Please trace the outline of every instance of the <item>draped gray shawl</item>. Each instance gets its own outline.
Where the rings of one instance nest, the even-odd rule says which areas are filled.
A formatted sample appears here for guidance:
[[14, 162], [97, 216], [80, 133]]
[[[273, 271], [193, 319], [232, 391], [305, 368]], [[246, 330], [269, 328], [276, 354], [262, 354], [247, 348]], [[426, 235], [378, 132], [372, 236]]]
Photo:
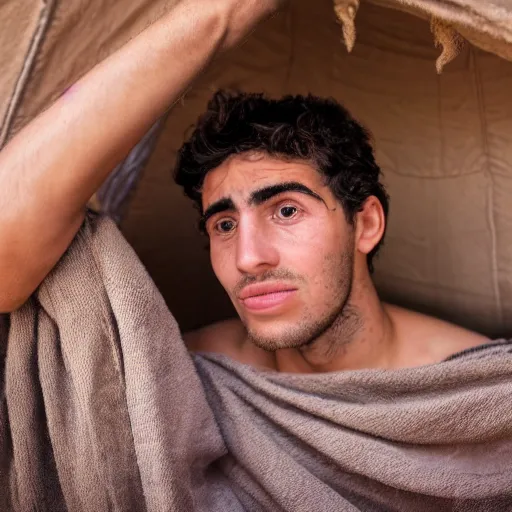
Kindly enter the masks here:
[[71, 246], [28, 303], [0, 322], [1, 377], [0, 412], [0, 510], [24, 511], [261, 511], [471, 511], [512, 510], [512, 343], [502, 340], [458, 355], [442, 363], [410, 369], [350, 371], [311, 375], [294, 375], [256, 369], [215, 354], [188, 354], [176, 322], [140, 261], [111, 220], [90, 213]]

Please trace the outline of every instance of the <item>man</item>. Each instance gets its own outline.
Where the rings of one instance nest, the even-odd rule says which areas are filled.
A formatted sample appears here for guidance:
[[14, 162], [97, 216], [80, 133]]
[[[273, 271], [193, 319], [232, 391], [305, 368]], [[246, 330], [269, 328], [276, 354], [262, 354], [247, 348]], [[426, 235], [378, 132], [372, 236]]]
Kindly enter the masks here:
[[279, 371], [304, 373], [367, 368], [396, 368], [424, 365], [441, 361], [454, 353], [487, 342], [483, 336], [435, 319], [381, 303], [371, 279], [373, 259], [383, 240], [388, 209], [388, 198], [379, 180], [380, 174], [367, 133], [344, 109], [333, 101], [311, 97], [286, 97], [279, 101], [269, 100], [258, 94], [234, 95], [218, 92], [190, 139], [181, 150], [175, 177], [202, 212], [202, 225], [209, 237], [212, 266], [217, 277], [229, 295], [241, 319], [222, 323], [186, 335], [185, 339], [192, 350], [224, 353], [242, 362], [268, 367]]
[[[175, 178], [200, 208], [203, 228], [209, 236], [213, 269], [235, 305], [241, 319], [216, 324], [185, 336], [192, 356], [175, 335], [172, 319], [148, 284], [148, 276], [135, 264], [137, 295], [126, 288], [131, 280], [98, 282], [103, 273], [132, 261], [109, 224], [71, 241], [84, 223], [86, 202], [119, 161], [219, 50], [229, 48], [280, 6], [278, 0], [183, 0], [167, 15], [84, 77], [65, 95], [19, 133], [0, 154], [0, 313], [13, 312], [17, 330], [9, 339], [5, 397], [0, 407], [1, 479], [10, 491], [0, 498], [5, 509], [18, 502], [20, 510], [284, 510], [288, 512], [375, 510], [509, 510], [511, 486], [510, 349], [455, 326], [381, 303], [371, 280], [372, 261], [384, 236], [388, 201], [366, 132], [337, 103], [312, 97], [290, 97], [271, 102], [260, 95], [217, 94], [180, 154]], [[48, 307], [37, 311], [37, 300], [23, 306], [69, 247], [71, 254], [40, 298]], [[92, 271], [78, 284], [68, 271], [78, 262]], [[119, 250], [103, 257], [92, 251], [111, 243]], [[57, 308], [63, 278], [72, 290]], [[90, 258], [80, 260], [77, 248], [88, 249]], [[122, 309], [136, 299], [140, 308]]]

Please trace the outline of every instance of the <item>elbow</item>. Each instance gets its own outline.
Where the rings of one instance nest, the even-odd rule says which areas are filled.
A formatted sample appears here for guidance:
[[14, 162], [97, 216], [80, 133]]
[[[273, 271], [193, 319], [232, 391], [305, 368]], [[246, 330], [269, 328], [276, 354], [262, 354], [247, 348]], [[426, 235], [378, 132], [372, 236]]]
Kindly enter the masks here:
[[0, 314], [9, 314], [15, 311], [20, 308], [26, 303], [30, 296], [31, 295], [16, 296], [5, 294], [0, 292]]
[[26, 301], [26, 300], [18, 302], [10, 303], [12, 302], [6, 303], [0, 302], [0, 315], [5, 314], [10, 314], [14, 312], [23, 306]]
[[13, 313], [15, 311], [20, 308], [22, 304], [6, 303], [0, 301], [0, 315]]

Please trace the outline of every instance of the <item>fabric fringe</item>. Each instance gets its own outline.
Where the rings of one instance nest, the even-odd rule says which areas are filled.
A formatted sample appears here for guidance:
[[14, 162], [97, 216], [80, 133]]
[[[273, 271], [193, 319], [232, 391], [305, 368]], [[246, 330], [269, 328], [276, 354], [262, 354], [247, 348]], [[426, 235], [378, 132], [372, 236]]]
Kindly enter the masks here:
[[[436, 69], [438, 74], [442, 74], [443, 67], [459, 55], [465, 44], [465, 40], [453, 26], [436, 17], [432, 17], [430, 26], [434, 39], [435, 46], [441, 48], [441, 53], [436, 62]], [[348, 52], [352, 51], [355, 45], [356, 37], [356, 31], [355, 20], [357, 12], [359, 8], [359, 0], [334, 0], [334, 10], [338, 20], [342, 27], [344, 43]]]
[[465, 42], [464, 38], [450, 25], [438, 18], [432, 17], [430, 26], [434, 39], [435, 46], [441, 48], [442, 50], [440, 55], [436, 61], [436, 69], [438, 74], [441, 74], [444, 66], [458, 56], [464, 46]]
[[356, 38], [355, 18], [359, 7], [359, 0], [334, 0], [334, 9], [337, 17], [342, 26], [344, 42], [348, 52], [351, 52], [355, 44]]

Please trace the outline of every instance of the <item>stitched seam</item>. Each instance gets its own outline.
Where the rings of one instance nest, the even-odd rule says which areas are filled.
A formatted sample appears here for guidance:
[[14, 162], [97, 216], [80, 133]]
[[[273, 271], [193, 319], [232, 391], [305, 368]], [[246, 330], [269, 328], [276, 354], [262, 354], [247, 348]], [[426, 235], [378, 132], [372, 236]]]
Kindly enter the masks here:
[[38, 26], [32, 38], [19, 76], [17, 80], [6, 111], [0, 133], [0, 150], [6, 142], [8, 134], [10, 130], [25, 91], [35, 63], [36, 57], [42, 45], [52, 17], [57, 0], [46, 0], [46, 6], [41, 10]]
[[501, 327], [503, 324], [503, 313], [498, 271], [497, 256], [497, 234], [494, 207], [494, 178], [491, 169], [490, 152], [488, 136], [488, 128], [485, 113], [485, 96], [483, 88], [482, 80], [475, 50], [472, 47], [470, 50], [471, 60], [473, 64], [475, 86], [477, 97], [477, 101], [483, 150], [485, 156], [486, 162], [484, 173], [488, 177], [487, 198], [487, 220], [490, 228], [491, 240], [491, 267], [493, 286], [498, 314], [498, 321]]
[[284, 91], [288, 91], [290, 88], [290, 84], [295, 64], [296, 58], [296, 45], [297, 41], [296, 26], [293, 3], [291, 4], [288, 10], [287, 15], [287, 23], [289, 24], [290, 42], [290, 54], [288, 58], [288, 64], [285, 77], [284, 84]]

